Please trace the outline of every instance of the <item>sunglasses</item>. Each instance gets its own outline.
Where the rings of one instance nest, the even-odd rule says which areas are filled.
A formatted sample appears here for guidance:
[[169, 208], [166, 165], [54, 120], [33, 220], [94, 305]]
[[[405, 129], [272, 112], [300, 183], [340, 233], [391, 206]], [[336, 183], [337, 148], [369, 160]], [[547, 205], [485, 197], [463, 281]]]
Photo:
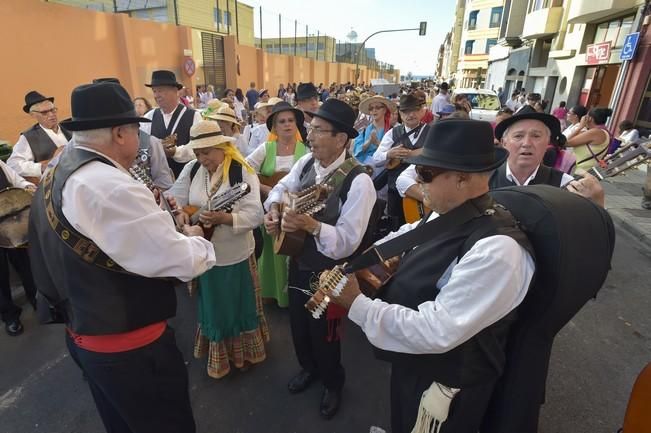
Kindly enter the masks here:
[[415, 165], [415, 169], [418, 176], [418, 180], [423, 183], [430, 183], [438, 176], [449, 170], [434, 167], [430, 167]]

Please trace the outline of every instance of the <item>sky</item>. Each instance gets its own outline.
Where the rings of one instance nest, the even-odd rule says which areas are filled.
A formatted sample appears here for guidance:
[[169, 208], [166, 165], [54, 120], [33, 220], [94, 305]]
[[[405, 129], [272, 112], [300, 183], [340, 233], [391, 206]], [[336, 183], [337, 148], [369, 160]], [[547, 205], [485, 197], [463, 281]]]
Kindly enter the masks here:
[[278, 13], [282, 15], [283, 35], [290, 32], [293, 36], [293, 21], [298, 20], [299, 36], [308, 24], [310, 34], [319, 32], [343, 41], [352, 28], [358, 35], [357, 42], [361, 42], [369, 35], [380, 30], [408, 28], [417, 28], [420, 21], [427, 21], [427, 36], [419, 36], [417, 31], [380, 34], [372, 37], [365, 45], [376, 49], [376, 59], [394, 65], [404, 76], [409, 72], [416, 76], [430, 76], [434, 74], [438, 49], [453, 26], [456, 0], [285, 0], [242, 0], [242, 2], [255, 7], [256, 23], [260, 5], [263, 9], [263, 31], [266, 38], [265, 22], [269, 23], [268, 28], [274, 23], [277, 35]]

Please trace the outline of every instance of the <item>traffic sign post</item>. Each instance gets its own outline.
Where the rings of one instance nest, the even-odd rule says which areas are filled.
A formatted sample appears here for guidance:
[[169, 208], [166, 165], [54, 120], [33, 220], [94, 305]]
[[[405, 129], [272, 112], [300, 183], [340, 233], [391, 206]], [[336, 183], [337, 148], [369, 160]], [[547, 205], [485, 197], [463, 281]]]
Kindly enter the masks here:
[[625, 38], [621, 52], [619, 58], [623, 61], [628, 60], [632, 60], [634, 56], [639, 42], [639, 38], [640, 34], [638, 31], [634, 33], [628, 34]]

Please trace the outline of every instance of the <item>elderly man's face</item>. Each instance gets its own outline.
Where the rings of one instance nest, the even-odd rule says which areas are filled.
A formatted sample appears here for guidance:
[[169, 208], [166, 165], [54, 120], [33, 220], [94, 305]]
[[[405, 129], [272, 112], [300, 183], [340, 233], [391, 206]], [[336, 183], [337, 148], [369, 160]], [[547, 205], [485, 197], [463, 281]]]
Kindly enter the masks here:
[[325, 120], [318, 117], [314, 117], [311, 122], [310, 132], [308, 134], [308, 139], [311, 145], [312, 152], [316, 160], [326, 164], [331, 162], [339, 156], [344, 149], [348, 140], [341, 137], [342, 133], [333, 134], [333, 125]]
[[52, 102], [48, 101], [43, 101], [30, 107], [30, 115], [35, 118], [38, 123], [47, 129], [56, 130], [58, 124], [57, 111], [56, 107]]
[[156, 86], [151, 88], [152, 89], [156, 103], [164, 111], [169, 112], [174, 109], [175, 109], [179, 102], [178, 91], [176, 87], [170, 86]]
[[503, 138], [503, 145], [509, 152], [508, 163], [512, 170], [516, 168], [533, 170], [541, 164], [545, 153], [550, 142], [550, 131], [543, 122], [536, 120], [526, 119], [517, 122], [509, 127], [507, 133]]

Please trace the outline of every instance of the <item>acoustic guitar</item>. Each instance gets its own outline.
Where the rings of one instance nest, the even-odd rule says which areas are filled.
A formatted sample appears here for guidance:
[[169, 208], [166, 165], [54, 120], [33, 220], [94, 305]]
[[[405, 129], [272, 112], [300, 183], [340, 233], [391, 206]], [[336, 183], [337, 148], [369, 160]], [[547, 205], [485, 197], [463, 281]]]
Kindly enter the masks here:
[[423, 203], [413, 198], [409, 197], [404, 197], [402, 202], [404, 218], [407, 223], [413, 223], [423, 218], [426, 214], [430, 212], [430, 209], [426, 207]]
[[[321, 184], [317, 184], [296, 193], [285, 193], [284, 198], [279, 210], [281, 217], [279, 224], [281, 224], [282, 218], [284, 211], [290, 209], [297, 213], [311, 216], [319, 212], [325, 208], [325, 202], [332, 189], [329, 185]], [[306, 232], [302, 230], [298, 230], [294, 232], [285, 232], [280, 229], [274, 240], [274, 252], [278, 254], [292, 256], [298, 255], [301, 251], [306, 237]]]
[[273, 187], [284, 177], [289, 173], [284, 171], [274, 172], [271, 176], [266, 176], [259, 174], [258, 177], [260, 181], [261, 184], [271, 187]]
[[[246, 195], [250, 193], [251, 189], [247, 183], [243, 182], [231, 187], [221, 194], [215, 194], [201, 207], [188, 205], [182, 208], [190, 217], [190, 221], [191, 225], [195, 225], [200, 224], [200, 214], [204, 211], [212, 211], [231, 212], [235, 204]], [[214, 232], [215, 226], [207, 224], [201, 224], [204, 233], [204, 237], [210, 241]]]
[[[632, 143], [620, 149], [592, 168], [588, 172], [600, 180], [618, 175], [651, 160], [651, 140], [637, 143]], [[313, 294], [305, 305], [315, 319], [319, 318], [326, 310], [333, 297], [339, 296], [348, 282], [348, 273], [347, 265], [343, 264], [320, 273], [319, 282], [312, 289]], [[381, 289], [391, 278], [396, 271], [399, 264], [399, 257], [393, 257], [383, 262], [354, 272], [359, 282], [360, 290], [366, 295], [372, 298], [376, 296]], [[629, 402], [630, 421], [630, 426], [638, 425], [632, 420], [640, 415], [636, 407], [631, 407]], [[645, 373], [646, 381], [651, 373], [648, 368]], [[626, 422], [624, 431], [626, 433]], [[627, 411], [627, 420], [629, 415]]]

